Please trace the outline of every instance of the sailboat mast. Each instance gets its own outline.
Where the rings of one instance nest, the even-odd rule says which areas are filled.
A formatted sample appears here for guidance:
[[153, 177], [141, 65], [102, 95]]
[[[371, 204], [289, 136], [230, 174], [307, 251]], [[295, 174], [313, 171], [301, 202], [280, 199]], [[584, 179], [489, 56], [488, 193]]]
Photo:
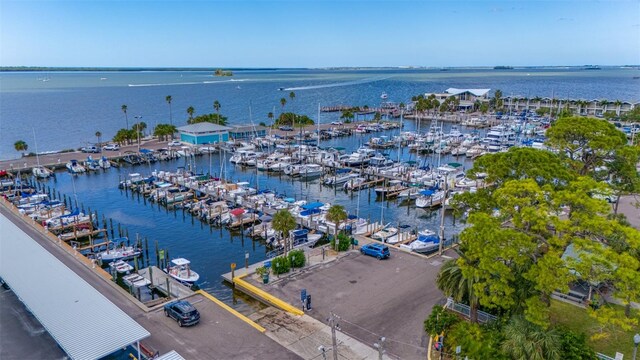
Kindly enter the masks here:
[[320, 145], [320, 103], [318, 103], [318, 107], [317, 122], [317, 146], [319, 149]]

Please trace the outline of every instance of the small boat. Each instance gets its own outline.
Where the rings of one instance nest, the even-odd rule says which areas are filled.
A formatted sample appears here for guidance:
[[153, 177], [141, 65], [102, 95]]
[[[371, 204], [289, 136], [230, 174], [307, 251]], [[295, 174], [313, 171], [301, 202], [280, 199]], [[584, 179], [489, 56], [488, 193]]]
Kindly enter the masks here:
[[378, 231], [372, 235], [371, 234], [371, 238], [378, 240], [385, 241], [389, 238], [397, 234], [398, 233], [398, 229], [394, 227], [390, 227], [387, 225], [386, 227], [381, 230]]
[[418, 239], [406, 245], [404, 244], [400, 245], [400, 247], [405, 249], [419, 253], [427, 253], [438, 249], [440, 244], [440, 240], [438, 236], [432, 231], [428, 229], [424, 229], [418, 233]]
[[86, 169], [76, 160], [73, 159], [66, 163], [66, 167], [69, 171], [70, 172], [74, 174], [82, 173], [86, 172]]
[[107, 169], [111, 167], [111, 163], [107, 158], [103, 156], [98, 161], [98, 165], [103, 169]]
[[183, 283], [193, 284], [195, 282], [199, 280], [199, 274], [194, 271], [190, 269], [190, 261], [184, 258], [177, 258], [170, 261], [174, 265], [165, 270], [169, 276]]
[[123, 282], [127, 285], [131, 287], [135, 287], [137, 288], [146, 286], [151, 284], [150, 280], [137, 274], [131, 274], [129, 275], [123, 276]]
[[441, 190], [435, 192], [432, 190], [425, 190], [421, 192], [421, 195], [416, 200], [416, 207], [420, 208], [435, 207], [439, 206], [443, 203], [445, 196], [445, 192]]
[[307, 164], [302, 167], [299, 171], [299, 176], [303, 179], [309, 180], [310, 179], [314, 179], [319, 177], [323, 175], [323, 170], [322, 166], [315, 164]]
[[388, 98], [388, 96], [386, 92], [382, 92], [381, 97], [380, 95], [381, 100], [382, 98], [383, 100]]
[[37, 166], [32, 169], [33, 174], [36, 178], [45, 179], [53, 175], [53, 172], [43, 166]]
[[116, 248], [106, 250], [97, 254], [97, 258], [102, 260], [104, 262], [109, 262], [119, 260], [133, 259], [133, 258], [141, 255], [141, 250], [132, 246], [125, 246], [124, 244], [120, 247], [114, 247]]
[[127, 274], [135, 268], [128, 263], [122, 260], [118, 260], [113, 262], [109, 263], [109, 267], [119, 273], [123, 274]]

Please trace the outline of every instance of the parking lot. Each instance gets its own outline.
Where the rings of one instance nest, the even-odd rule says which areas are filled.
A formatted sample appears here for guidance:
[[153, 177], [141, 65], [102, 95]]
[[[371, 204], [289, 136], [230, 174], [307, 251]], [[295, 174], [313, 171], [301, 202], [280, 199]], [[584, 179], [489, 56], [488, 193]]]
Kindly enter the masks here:
[[432, 307], [444, 298], [435, 285], [435, 279], [441, 264], [454, 254], [451, 250], [442, 257], [427, 259], [392, 249], [390, 259], [381, 260], [353, 251], [334, 261], [301, 271], [289, 277], [265, 286], [254, 279], [249, 281], [272, 294], [294, 305], [301, 304], [300, 293], [304, 288], [311, 297], [312, 309], [308, 314], [325, 323], [331, 312], [335, 313], [339, 318], [337, 322], [342, 331], [370, 346], [377, 342], [380, 336], [386, 337], [385, 347], [390, 356], [405, 359], [425, 359], [428, 338], [423, 329], [423, 322], [430, 312]]

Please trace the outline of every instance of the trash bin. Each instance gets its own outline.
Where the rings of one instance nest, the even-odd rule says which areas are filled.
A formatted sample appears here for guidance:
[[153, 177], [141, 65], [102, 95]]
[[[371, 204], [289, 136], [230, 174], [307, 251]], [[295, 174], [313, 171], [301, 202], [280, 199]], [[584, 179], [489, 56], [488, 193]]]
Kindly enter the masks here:
[[264, 275], [263, 273], [262, 280], [263, 280], [263, 284], [268, 284], [269, 282], [269, 273], [265, 273]]
[[357, 246], [358, 246], [358, 240], [354, 238], [352, 238], [351, 241], [352, 245]]
[[311, 310], [311, 295], [307, 295], [306, 300], [306, 308], [307, 310]]

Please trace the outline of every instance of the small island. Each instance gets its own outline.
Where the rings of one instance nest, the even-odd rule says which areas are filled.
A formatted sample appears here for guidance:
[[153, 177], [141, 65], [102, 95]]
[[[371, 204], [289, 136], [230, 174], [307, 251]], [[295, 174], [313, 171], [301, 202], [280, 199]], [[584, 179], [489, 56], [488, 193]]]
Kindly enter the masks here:
[[233, 76], [233, 73], [231, 71], [227, 71], [220, 69], [216, 69], [214, 73], [214, 76]]

